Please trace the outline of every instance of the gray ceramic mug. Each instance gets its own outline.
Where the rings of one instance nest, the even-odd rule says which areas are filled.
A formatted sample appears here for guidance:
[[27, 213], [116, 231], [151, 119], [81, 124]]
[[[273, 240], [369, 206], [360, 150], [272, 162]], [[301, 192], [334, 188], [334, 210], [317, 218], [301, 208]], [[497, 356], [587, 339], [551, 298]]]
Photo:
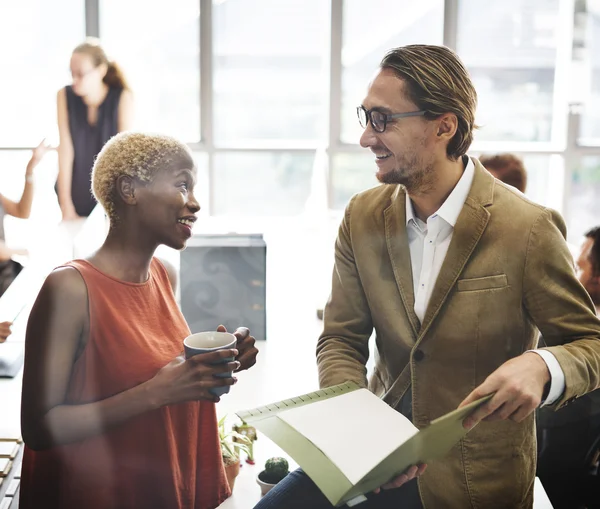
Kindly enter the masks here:
[[[224, 349], [232, 349], [236, 347], [237, 339], [233, 334], [213, 331], [208, 331], [190, 335], [184, 339], [185, 358], [188, 359], [198, 354], [207, 353]], [[229, 392], [231, 386], [229, 385], [212, 388], [209, 391], [216, 396], [220, 396]], [[233, 372], [227, 372], [214, 376], [225, 378], [233, 376]], [[221, 363], [225, 363], [235, 361], [234, 357], [222, 359]]]

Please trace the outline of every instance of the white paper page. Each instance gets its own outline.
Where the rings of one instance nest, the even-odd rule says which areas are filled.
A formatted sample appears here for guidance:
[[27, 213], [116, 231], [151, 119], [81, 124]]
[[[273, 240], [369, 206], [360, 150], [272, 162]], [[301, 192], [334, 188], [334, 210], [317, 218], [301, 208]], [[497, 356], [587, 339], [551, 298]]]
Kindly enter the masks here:
[[354, 484], [404, 442], [418, 432], [417, 428], [407, 419], [366, 389], [360, 389], [346, 394], [281, 412], [278, 417], [299, 431], [322, 451], [346, 476]]

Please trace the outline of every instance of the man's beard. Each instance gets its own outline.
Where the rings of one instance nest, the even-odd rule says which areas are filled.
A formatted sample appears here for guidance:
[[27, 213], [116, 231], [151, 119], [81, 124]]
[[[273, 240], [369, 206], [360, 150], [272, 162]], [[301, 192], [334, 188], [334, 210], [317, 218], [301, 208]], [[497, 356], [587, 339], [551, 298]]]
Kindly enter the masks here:
[[417, 156], [413, 156], [410, 160], [405, 161], [402, 165], [402, 169], [396, 168], [390, 171], [377, 176], [378, 180], [384, 184], [400, 184], [404, 186], [409, 193], [416, 191], [422, 192], [432, 187], [433, 181], [433, 166], [431, 163], [427, 164], [417, 160]]

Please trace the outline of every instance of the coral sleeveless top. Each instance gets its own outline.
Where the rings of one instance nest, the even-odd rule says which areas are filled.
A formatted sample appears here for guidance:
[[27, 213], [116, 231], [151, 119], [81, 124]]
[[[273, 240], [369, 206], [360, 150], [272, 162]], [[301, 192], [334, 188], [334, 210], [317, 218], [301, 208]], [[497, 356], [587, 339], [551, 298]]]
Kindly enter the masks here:
[[[230, 495], [221, 457], [214, 402], [200, 401], [172, 405], [140, 415], [100, 435], [77, 443], [37, 452], [26, 447], [23, 461], [20, 509], [151, 509], [213, 509]], [[76, 405], [99, 401], [138, 385], [150, 379], [163, 367], [183, 351], [183, 340], [190, 331], [176, 303], [166, 270], [157, 259], [152, 259], [149, 281], [139, 284], [129, 283], [115, 279], [101, 272], [87, 261], [79, 260], [67, 263], [81, 273], [87, 287], [89, 303], [90, 331], [88, 343], [74, 365], [68, 389], [66, 404]]]

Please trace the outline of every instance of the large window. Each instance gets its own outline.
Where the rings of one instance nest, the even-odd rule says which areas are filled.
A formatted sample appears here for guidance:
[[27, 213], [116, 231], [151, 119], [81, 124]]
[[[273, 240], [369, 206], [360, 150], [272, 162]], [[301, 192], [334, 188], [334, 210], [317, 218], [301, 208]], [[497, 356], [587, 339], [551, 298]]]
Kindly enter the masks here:
[[369, 0], [368, 7], [363, 0], [345, 0], [343, 13], [342, 50], [342, 86], [341, 117], [342, 121], [341, 138], [344, 143], [357, 143], [361, 132], [356, 117], [356, 108], [365, 96], [368, 84], [376, 71], [383, 56], [389, 49], [408, 44], [443, 44], [443, 28], [444, 4], [443, 0], [423, 0], [416, 2], [412, 0]]
[[[88, 35], [98, 35], [109, 55], [121, 65], [135, 95], [135, 129], [171, 134], [190, 144], [198, 164], [198, 191], [203, 214], [251, 218], [255, 216], [291, 216], [324, 211], [325, 200], [330, 210], [341, 212], [353, 194], [378, 185], [372, 153], [357, 146], [361, 133], [355, 109], [361, 102], [384, 54], [390, 49], [407, 44], [445, 44], [455, 49], [471, 73], [479, 98], [472, 154], [512, 152], [524, 159], [529, 181], [527, 197], [565, 213], [572, 239], [597, 218], [596, 202], [600, 187], [594, 176], [600, 149], [600, 0], [505, 0], [501, 2], [472, 0], [182, 0], [169, 3], [164, 0], [0, 0], [0, 43], [5, 50], [0, 85], [0, 164], [8, 168], [0, 192], [13, 192], [8, 179], [17, 179], [27, 153], [18, 150], [36, 145], [42, 137], [56, 133], [56, 91], [70, 82], [69, 59], [72, 49]], [[45, 160], [36, 194], [54, 208], [53, 180], [56, 173], [56, 156]], [[13, 189], [23, 185], [19, 176]]]
[[0, 86], [0, 147], [20, 147], [35, 146], [45, 136], [56, 135], [56, 98], [58, 89], [70, 83], [69, 66], [70, 55], [75, 46], [84, 40], [85, 34], [84, 2], [80, 0], [61, 0], [59, 9], [56, 3], [43, 0], [0, 1], [0, 45], [2, 56]]
[[214, 192], [215, 204], [213, 210], [214, 215], [265, 216], [288, 216], [302, 213], [309, 195], [313, 168], [314, 155], [297, 154], [292, 152], [236, 152], [234, 153], [220, 153], [216, 155]]
[[562, 191], [564, 184], [564, 161], [562, 157], [558, 155], [525, 155], [523, 158], [524, 165], [527, 172], [527, 188], [525, 193], [528, 198], [535, 202], [562, 212], [563, 206], [562, 195]]
[[568, 225], [569, 239], [573, 242], [578, 242], [583, 234], [592, 227], [600, 226], [600, 155], [598, 156], [587, 156], [582, 158], [580, 163], [572, 174], [569, 193], [567, 197], [568, 205]]
[[585, 81], [582, 85], [584, 92], [587, 92], [584, 98], [584, 106], [582, 110], [580, 136], [582, 143], [597, 145], [600, 141], [600, 2], [596, 1], [587, 2], [590, 10], [587, 16], [587, 22], [585, 25], [585, 36], [586, 50], [581, 56], [588, 68], [589, 74], [584, 74], [577, 77]]
[[316, 140], [322, 138], [326, 130], [323, 114], [326, 106], [328, 10], [327, 2], [320, 0], [233, 0], [223, 1], [215, 0], [213, 7], [214, 59], [214, 136], [216, 145], [229, 145], [250, 140]]
[[513, 141], [551, 141], [554, 108], [555, 76], [559, 20], [559, 0], [505, 0], [501, 2], [482, 2], [478, 0], [460, 0], [459, 7], [457, 50], [470, 72], [479, 96], [477, 123], [482, 127], [476, 134], [476, 140]]
[[194, 152], [193, 156], [197, 167], [196, 183], [195, 190], [195, 197], [201, 206], [200, 215], [205, 216], [209, 215], [210, 199], [210, 183], [208, 165], [208, 157], [206, 152]]
[[332, 158], [331, 168], [330, 172], [332, 184], [333, 192], [332, 200], [334, 209], [343, 209], [353, 195], [360, 191], [368, 189], [379, 184], [375, 176], [377, 169], [374, 155], [368, 149], [362, 152], [346, 153], [341, 153]]
[[159, 0], [100, 0], [100, 37], [110, 56], [122, 66], [125, 75], [132, 87], [135, 99], [135, 128], [143, 130], [167, 133], [188, 142], [200, 142], [199, 4], [198, 0], [179, 0], [169, 3]]

